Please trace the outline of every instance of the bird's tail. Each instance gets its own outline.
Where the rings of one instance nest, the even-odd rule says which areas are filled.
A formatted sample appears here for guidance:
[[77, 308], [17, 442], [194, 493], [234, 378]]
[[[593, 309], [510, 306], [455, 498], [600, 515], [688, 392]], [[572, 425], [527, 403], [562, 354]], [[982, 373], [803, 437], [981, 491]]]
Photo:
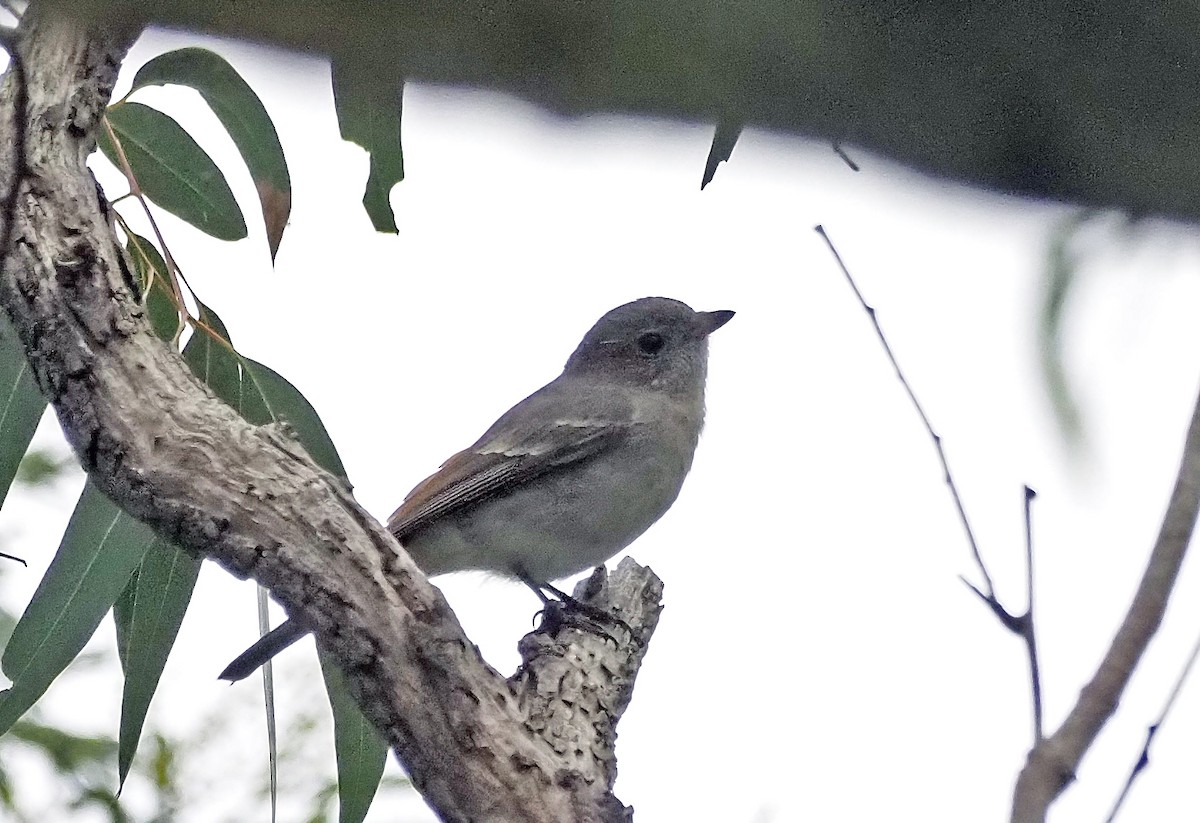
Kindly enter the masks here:
[[277, 654], [304, 636], [308, 631], [290, 618], [263, 636], [227, 666], [218, 678], [234, 682], [244, 679], [266, 663]]

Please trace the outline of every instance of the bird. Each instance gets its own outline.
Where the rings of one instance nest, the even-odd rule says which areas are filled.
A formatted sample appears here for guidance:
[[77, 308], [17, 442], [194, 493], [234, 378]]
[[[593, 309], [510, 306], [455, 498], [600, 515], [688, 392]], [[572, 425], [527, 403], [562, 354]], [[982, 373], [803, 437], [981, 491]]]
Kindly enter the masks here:
[[[570, 598], [550, 583], [605, 563], [653, 525], [673, 504], [690, 469], [704, 421], [709, 336], [735, 316], [730, 310], [696, 311], [678, 300], [649, 296], [621, 305], [605, 313], [584, 336], [558, 377], [508, 410], [471, 446], [451, 456], [437, 471], [414, 488], [387, 521], [387, 527], [427, 577], [474, 569], [522, 581], [544, 601]], [[289, 618], [240, 655], [219, 676], [232, 682], [243, 679], [309, 631]]]

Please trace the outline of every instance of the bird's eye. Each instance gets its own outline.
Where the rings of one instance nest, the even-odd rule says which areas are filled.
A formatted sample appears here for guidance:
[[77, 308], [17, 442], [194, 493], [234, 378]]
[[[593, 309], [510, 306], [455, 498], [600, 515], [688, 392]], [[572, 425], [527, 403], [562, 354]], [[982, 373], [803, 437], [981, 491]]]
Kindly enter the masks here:
[[647, 332], [640, 334], [637, 338], [636, 343], [641, 352], [648, 355], [655, 355], [663, 348], [665, 341], [661, 334], [654, 332]]

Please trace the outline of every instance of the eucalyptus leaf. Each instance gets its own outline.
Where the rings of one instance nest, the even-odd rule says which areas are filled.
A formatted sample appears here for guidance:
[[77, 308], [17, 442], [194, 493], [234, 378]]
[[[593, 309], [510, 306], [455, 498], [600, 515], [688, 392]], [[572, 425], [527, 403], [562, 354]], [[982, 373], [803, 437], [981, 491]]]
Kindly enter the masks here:
[[201, 565], [201, 559], [159, 538], [151, 546], [113, 609], [121, 660], [125, 676], [122, 700], [118, 755], [118, 777], [122, 786], [129, 773], [148, 709], [191, 599]]
[[157, 538], [150, 528], [126, 514], [88, 482], [80, 497], [57, 552], [0, 657], [0, 667], [14, 685], [0, 695], [0, 735], [9, 729], [44, 693], [57, 676], [76, 658], [128, 583], [131, 576]]
[[[121, 102], [109, 107], [105, 117], [118, 139], [138, 185], [144, 194], [161, 207], [210, 235], [223, 240], [238, 240], [247, 236], [247, 228], [240, 209], [224, 176], [211, 158], [174, 119], [155, 109], [136, 102]], [[108, 159], [121, 169], [120, 155], [107, 130], [102, 127], [97, 132], [98, 145]]]
[[334, 720], [335, 751], [338, 775], [339, 823], [361, 823], [368, 811], [380, 784], [389, 747], [373, 726], [361, 713], [339, 668], [323, 652], [319, 657]]
[[130, 232], [126, 248], [139, 280], [143, 299], [152, 328], [159, 337], [170, 342], [182, 328], [182, 319], [180, 311], [172, 294], [166, 262], [152, 242], [139, 235]]
[[334, 57], [332, 70], [334, 101], [342, 138], [362, 146], [370, 154], [370, 171], [362, 202], [376, 231], [398, 233], [389, 199], [390, 191], [404, 176], [401, 130], [403, 83], [392, 71], [381, 71], [352, 57]]
[[235, 69], [220, 55], [203, 48], [189, 47], [159, 55], [141, 67], [134, 78], [131, 91], [148, 86], [172, 84], [190, 87], [199, 93], [222, 123], [241, 155], [256, 186], [264, 219], [271, 257], [275, 258], [291, 210], [291, 182], [281, 143], [273, 123], [260, 99]]
[[2, 505], [47, 405], [35, 382], [22, 345], [4, 312], [0, 312], [0, 505]]

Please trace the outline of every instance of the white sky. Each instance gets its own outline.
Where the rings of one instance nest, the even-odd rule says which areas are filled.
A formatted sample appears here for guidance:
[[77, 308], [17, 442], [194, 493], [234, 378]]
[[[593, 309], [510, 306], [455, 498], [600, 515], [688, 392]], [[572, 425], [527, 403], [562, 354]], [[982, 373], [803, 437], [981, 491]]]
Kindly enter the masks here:
[[[251, 228], [250, 240], [226, 245], [164, 216], [167, 239], [201, 298], [221, 314], [240, 350], [287, 376], [320, 411], [363, 503], [381, 519], [447, 455], [470, 443], [506, 408], [555, 376], [582, 334], [606, 309], [643, 295], [670, 295], [701, 309], [735, 309], [738, 317], [712, 337], [707, 429], [680, 501], [630, 552], [666, 580], [666, 609], [620, 730], [618, 795], [643, 821], [946, 820], [1004, 821], [1032, 726], [1024, 652], [956, 578], [977, 578], [932, 449], [865, 318], [812, 225], [824, 223], [874, 306], [904, 367], [939, 431], [1002, 597], [1015, 610], [1023, 605], [1021, 484], [1034, 486], [1039, 623], [1048, 727], [1055, 728], [1109, 643], [1155, 536], [1197, 386], [1200, 243], [1184, 229], [1148, 224], [1128, 237], [1111, 217], [1088, 229], [1079, 244], [1085, 277], [1069, 309], [1067, 355], [1089, 432], [1087, 449], [1072, 457], [1056, 430], [1038, 371], [1034, 332], [1048, 235], [1068, 209], [937, 184], [860, 151], [855, 175], [824, 145], [748, 131], [706, 192], [697, 190], [712, 128], [627, 118], [554, 119], [522, 103], [484, 93], [413, 87], [406, 92], [403, 136], [408, 177], [392, 194], [400, 236], [375, 235], [359, 206], [367, 156], [339, 139], [323, 62], [219, 44], [275, 117], [292, 173], [295, 211], [272, 270], [251, 183], [228, 141], [191, 92], [149, 89], [135, 98], [170, 111], [215, 155], [238, 195]], [[186, 821], [267, 820], [260, 721], [253, 719], [256, 679], [228, 688], [214, 676], [255, 634], [253, 586], [208, 565], [151, 712], [151, 723], [176, 733], [210, 730], [205, 764], [188, 797]], [[1054, 821], [1102, 820], [1200, 628], [1200, 580], [1189, 562], [1166, 623], [1111, 725], [1052, 814]], [[1200, 699], [1193, 684], [1181, 698], [1121, 819], [1195, 821]], [[438, 580], [473, 640], [500, 671], [511, 672], [537, 603], [523, 587], [463, 574]], [[0, 519], [0, 539], [32, 566], [3, 576], [2, 594], [17, 608], [29, 599], [60, 535], [79, 483], [48, 492], [14, 492]], [[56, 683], [45, 711], [81, 730], [117, 732], [120, 680], [107, 624], [96, 641], [111, 663]], [[278, 661], [284, 717], [321, 709], [310, 642]], [[368, 820], [433, 820], [420, 801], [389, 795]], [[134, 49], [125, 78], [152, 55], [199, 39], [157, 34]], [[332, 748], [307, 754], [325, 776], [333, 773]], [[110, 170], [100, 170], [114, 196], [124, 191]], [[280, 819], [300, 820], [299, 800]]]

